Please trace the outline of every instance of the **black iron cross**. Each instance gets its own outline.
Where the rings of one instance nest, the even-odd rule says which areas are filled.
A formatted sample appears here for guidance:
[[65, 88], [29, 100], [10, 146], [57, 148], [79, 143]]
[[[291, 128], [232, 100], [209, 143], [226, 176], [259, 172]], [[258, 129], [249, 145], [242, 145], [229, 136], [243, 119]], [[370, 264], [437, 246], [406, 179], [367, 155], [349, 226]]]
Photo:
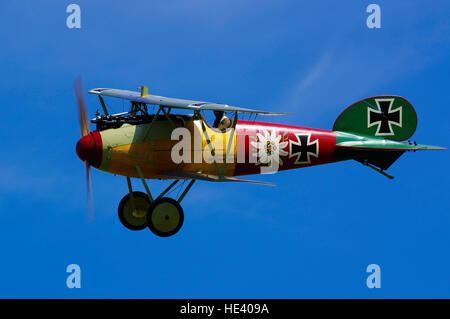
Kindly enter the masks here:
[[303, 164], [310, 163], [310, 156], [318, 157], [319, 147], [319, 141], [315, 140], [314, 142], [310, 142], [310, 134], [295, 134], [296, 138], [297, 136], [298, 143], [292, 140], [290, 142], [290, 157], [297, 156], [295, 164]]
[[375, 100], [377, 104], [378, 110], [375, 110], [369, 107], [368, 110], [368, 128], [374, 125], [378, 125], [377, 130], [375, 135], [394, 135], [391, 124], [397, 125], [401, 127], [401, 123], [402, 107], [392, 110], [394, 99], [382, 99], [378, 100]]

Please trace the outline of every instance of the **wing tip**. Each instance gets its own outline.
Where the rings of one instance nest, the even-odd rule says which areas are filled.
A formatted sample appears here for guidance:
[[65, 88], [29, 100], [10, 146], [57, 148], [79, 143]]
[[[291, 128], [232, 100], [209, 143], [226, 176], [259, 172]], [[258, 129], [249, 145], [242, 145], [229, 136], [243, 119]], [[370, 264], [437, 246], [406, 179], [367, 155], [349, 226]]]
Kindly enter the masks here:
[[102, 92], [106, 90], [111, 90], [108, 88], [95, 88], [90, 90], [89, 89], [88, 93], [93, 94], [101, 95]]

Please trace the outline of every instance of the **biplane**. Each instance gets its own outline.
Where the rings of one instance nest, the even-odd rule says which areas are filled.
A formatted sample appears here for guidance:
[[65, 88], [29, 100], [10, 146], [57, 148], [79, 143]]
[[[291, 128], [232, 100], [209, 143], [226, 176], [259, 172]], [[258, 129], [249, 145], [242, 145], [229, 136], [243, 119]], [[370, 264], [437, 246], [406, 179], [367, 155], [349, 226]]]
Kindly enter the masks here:
[[[411, 104], [402, 97], [392, 95], [371, 97], [352, 104], [342, 112], [335, 122], [332, 130], [325, 130], [239, 119], [238, 116], [281, 115], [286, 113], [275, 113], [217, 103], [170, 98], [149, 94], [147, 86], [141, 86], [139, 91], [133, 91], [103, 88], [92, 89], [88, 93], [97, 95], [103, 114], [98, 111], [91, 121], [97, 128], [90, 132], [80, 79], [75, 82], [82, 138], [75, 144], [78, 157], [85, 162], [88, 182], [88, 197], [91, 193], [90, 166], [109, 173], [126, 177], [129, 192], [121, 199], [118, 208], [118, 217], [122, 224], [130, 230], [141, 230], [147, 228], [160, 237], [169, 237], [178, 232], [183, 225], [184, 213], [180, 203], [197, 180], [213, 182], [241, 182], [274, 185], [269, 183], [244, 179], [240, 176], [288, 170], [348, 160], [354, 160], [389, 178], [394, 178], [385, 172], [404, 152], [423, 150], [441, 150], [446, 148], [418, 144], [407, 140], [413, 135], [417, 125], [417, 115]], [[106, 97], [116, 98], [131, 102], [129, 111], [110, 115], [105, 102]], [[160, 195], [152, 194], [147, 179], [173, 180]], [[132, 189], [131, 177], [142, 181], [145, 192], [136, 191]], [[177, 185], [185, 185], [177, 198], [164, 196]], [[205, 112], [214, 112], [215, 122], [210, 125], [204, 116]]]

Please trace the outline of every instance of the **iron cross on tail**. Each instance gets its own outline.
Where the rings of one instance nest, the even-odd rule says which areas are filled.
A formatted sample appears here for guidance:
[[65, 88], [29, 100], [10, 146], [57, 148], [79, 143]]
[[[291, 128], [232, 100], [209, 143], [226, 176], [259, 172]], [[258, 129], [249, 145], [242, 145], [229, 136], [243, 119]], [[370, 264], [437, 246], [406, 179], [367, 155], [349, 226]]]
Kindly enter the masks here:
[[[94, 89], [88, 92], [98, 96], [104, 113], [91, 120], [96, 126], [96, 130], [89, 132], [87, 127], [86, 113], [81, 93], [78, 94], [82, 135], [76, 146], [77, 155], [86, 163], [88, 173], [90, 166], [111, 174], [125, 176], [129, 191], [119, 203], [118, 214], [123, 225], [132, 230], [140, 230], [148, 227], [156, 236], [167, 237], [176, 234], [183, 224], [184, 213], [180, 203], [196, 180], [215, 182], [245, 182], [274, 185], [270, 183], [243, 179], [241, 176], [281, 171], [347, 160], [355, 160], [392, 179], [385, 171], [406, 151], [439, 150], [444, 148], [408, 142], [403, 142], [411, 137], [417, 127], [417, 115], [411, 104], [400, 96], [376, 96], [357, 102], [345, 109], [335, 122], [332, 131], [288, 125], [237, 119], [240, 114], [281, 115], [274, 113], [216, 103], [168, 98], [149, 94], [144, 85], [140, 92], [110, 89]], [[130, 112], [109, 115], [103, 96], [130, 100]], [[150, 190], [146, 179], [169, 179], [174, 181], [157, 197]], [[180, 182], [188, 183], [178, 199], [164, 196]], [[137, 178], [142, 181], [145, 192], [133, 191], [130, 178]], [[213, 111], [217, 119], [213, 125], [206, 120], [202, 113]], [[155, 113], [150, 112], [151, 106], [156, 106]], [[189, 114], [180, 114], [180, 110], [187, 110]]]

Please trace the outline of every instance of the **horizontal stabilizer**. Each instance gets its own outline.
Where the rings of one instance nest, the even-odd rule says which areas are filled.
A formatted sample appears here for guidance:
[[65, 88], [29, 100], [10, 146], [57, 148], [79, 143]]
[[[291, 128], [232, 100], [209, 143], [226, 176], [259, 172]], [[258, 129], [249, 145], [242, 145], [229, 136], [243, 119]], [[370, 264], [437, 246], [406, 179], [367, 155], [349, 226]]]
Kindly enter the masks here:
[[433, 150], [444, 150], [447, 148], [419, 144], [408, 142], [400, 142], [379, 138], [336, 131], [336, 156], [337, 160], [354, 159], [362, 163], [366, 162], [376, 166], [383, 170], [387, 169], [406, 151]]
[[336, 147], [346, 148], [359, 148], [371, 150], [389, 150], [406, 151], [429, 150], [445, 150], [446, 148], [435, 146], [425, 145], [408, 142], [399, 142], [385, 139], [381, 138], [375, 138], [368, 136], [358, 135], [345, 132], [336, 131]]
[[242, 182], [258, 184], [270, 186], [276, 186], [276, 184], [269, 183], [260, 181], [247, 180], [238, 178], [221, 176], [213, 175], [209, 175], [201, 173], [191, 173], [175, 171], [170, 171], [172, 172], [167, 172], [160, 174], [161, 176], [179, 179], [193, 179], [214, 182]]

